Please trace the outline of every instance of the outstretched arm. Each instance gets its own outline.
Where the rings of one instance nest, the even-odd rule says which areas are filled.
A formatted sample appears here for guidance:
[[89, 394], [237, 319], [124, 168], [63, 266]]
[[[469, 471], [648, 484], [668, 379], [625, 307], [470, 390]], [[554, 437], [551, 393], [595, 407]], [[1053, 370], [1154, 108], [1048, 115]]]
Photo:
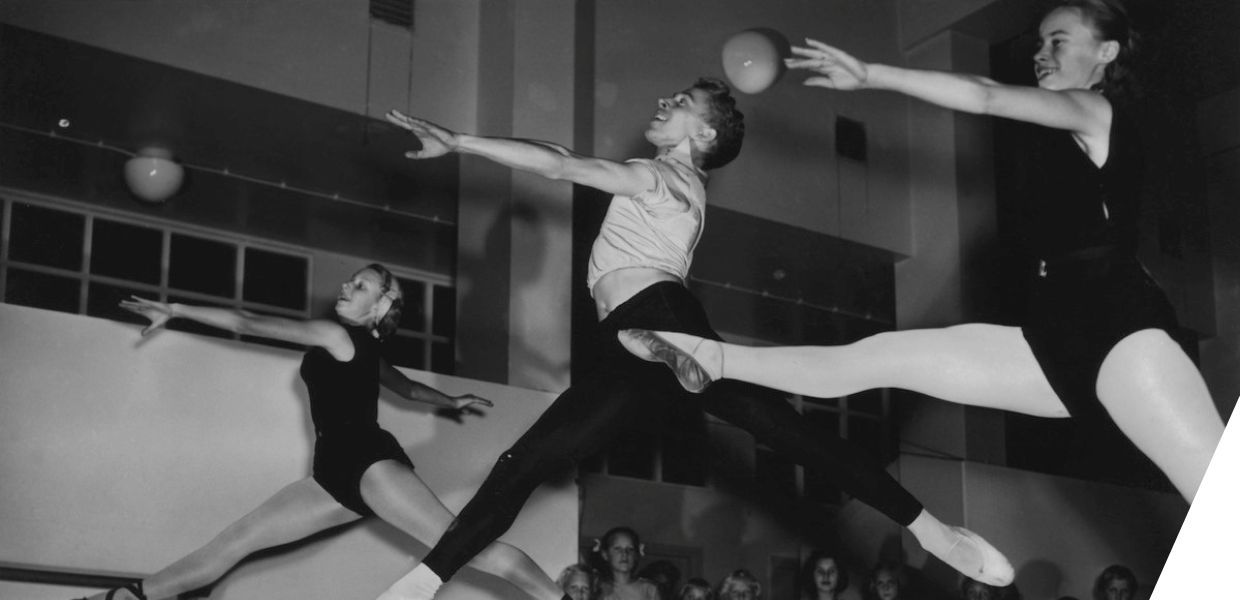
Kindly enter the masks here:
[[387, 361], [380, 359], [380, 382], [382, 386], [391, 390], [399, 396], [405, 399], [429, 404], [454, 411], [463, 411], [476, 406], [490, 407], [494, 404], [488, 400], [472, 394], [466, 394], [459, 396], [452, 396], [444, 393], [439, 390], [409, 378]]
[[806, 85], [842, 90], [881, 89], [898, 92], [952, 110], [1003, 117], [1074, 132], [1087, 137], [1107, 134], [1110, 127], [1110, 105], [1101, 95], [1084, 90], [1053, 91], [1034, 87], [1001, 84], [985, 77], [947, 72], [911, 69], [863, 62], [836, 48], [815, 40], [806, 39], [807, 47], [792, 47], [793, 57], [784, 61], [789, 68], [808, 70], [818, 74], [805, 80]]
[[120, 307], [149, 319], [151, 323], [141, 331], [146, 336], [164, 327], [168, 321], [174, 318], [184, 318], [235, 333], [263, 337], [308, 346], [326, 347], [336, 358], [349, 359], [352, 354], [352, 343], [344, 329], [336, 323], [323, 320], [304, 321], [256, 314], [238, 309], [225, 309], [174, 303], [165, 303], [132, 296], [130, 300], [121, 300]]
[[438, 157], [452, 152], [477, 155], [511, 168], [529, 172], [554, 180], [565, 180], [613, 194], [631, 196], [652, 189], [655, 184], [653, 176], [648, 169], [639, 166], [581, 155], [557, 144], [546, 141], [476, 136], [454, 132], [422, 119], [408, 116], [394, 110], [387, 114], [388, 121], [411, 132], [422, 144], [422, 150], [406, 152], [407, 158], [420, 159]]

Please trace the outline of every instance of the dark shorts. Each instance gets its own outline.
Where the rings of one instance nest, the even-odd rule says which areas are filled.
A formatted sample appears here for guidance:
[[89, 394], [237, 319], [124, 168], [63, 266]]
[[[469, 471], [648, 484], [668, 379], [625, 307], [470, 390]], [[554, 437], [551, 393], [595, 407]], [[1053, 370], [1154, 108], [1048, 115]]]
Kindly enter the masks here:
[[396, 439], [388, 432], [376, 426], [368, 426], [356, 428], [344, 428], [320, 435], [316, 438], [313, 465], [313, 477], [326, 491], [342, 505], [363, 516], [371, 516], [375, 513], [365, 504], [360, 491], [361, 478], [368, 467], [382, 460], [395, 460], [411, 469], [415, 467]]
[[1147, 329], [1160, 329], [1172, 334], [1179, 328], [1173, 310], [1165, 294], [1133, 255], [1112, 253], [1086, 259], [1049, 261], [1042, 276], [1035, 276], [1031, 286], [1029, 310], [1023, 333], [1048, 380], [1073, 417], [1091, 419], [1108, 417], [1097, 397], [1096, 384], [1101, 364], [1115, 345], [1130, 334]]

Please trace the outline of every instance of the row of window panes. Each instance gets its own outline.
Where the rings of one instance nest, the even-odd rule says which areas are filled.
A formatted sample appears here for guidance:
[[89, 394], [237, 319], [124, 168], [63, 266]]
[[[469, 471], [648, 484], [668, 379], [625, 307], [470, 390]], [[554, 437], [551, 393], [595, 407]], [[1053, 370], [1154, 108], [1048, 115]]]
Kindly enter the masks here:
[[[259, 248], [251, 244], [134, 223], [94, 214], [27, 202], [6, 200], [0, 210], [0, 229], [4, 242], [0, 249], [0, 285], [4, 302], [140, 324], [146, 320], [117, 306], [131, 295], [216, 307], [243, 307], [254, 312], [296, 318], [310, 317], [310, 256]], [[395, 364], [451, 374], [454, 366], [454, 289], [407, 277], [401, 279], [407, 302], [398, 333], [387, 343], [389, 358]], [[232, 334], [186, 320], [175, 320], [168, 328], [230, 339]], [[286, 347], [290, 345], [261, 338], [242, 337], [248, 341]]]
[[[710, 442], [676, 434], [663, 436], [639, 431], [623, 433], [604, 453], [586, 460], [581, 467], [582, 471], [686, 485], [705, 486], [708, 478]], [[823, 399], [804, 397], [790, 399], [815, 430], [837, 434], [882, 461], [890, 458], [891, 435], [885, 431], [886, 403], [883, 390], [871, 390], [843, 399]], [[755, 449], [755, 479], [762, 485], [791, 494], [826, 503], [840, 503], [840, 491], [828, 477], [799, 466], [788, 457], [776, 453], [766, 446], [758, 445]]]
[[[885, 430], [887, 410], [885, 390], [875, 389], [838, 399], [825, 399], [793, 396], [790, 401], [799, 406], [800, 411], [816, 430], [834, 433], [878, 461], [890, 459], [893, 435]], [[844, 500], [835, 482], [826, 474], [798, 465], [788, 457], [777, 453], [768, 447], [760, 445], [756, 447], [755, 478], [760, 484], [781, 492], [829, 504], [839, 504]]]

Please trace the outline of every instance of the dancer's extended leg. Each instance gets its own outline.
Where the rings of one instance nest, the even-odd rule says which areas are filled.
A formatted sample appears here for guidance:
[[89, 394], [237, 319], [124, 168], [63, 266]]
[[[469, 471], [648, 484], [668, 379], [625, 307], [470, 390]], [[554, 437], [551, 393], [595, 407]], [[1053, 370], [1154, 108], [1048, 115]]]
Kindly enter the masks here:
[[[382, 461], [369, 467], [363, 476], [361, 490], [363, 498], [376, 515], [430, 547], [434, 547], [455, 517], [414, 472], [395, 461]], [[563, 595], [552, 579], [527, 555], [519, 549], [503, 542], [494, 542], [475, 557], [468, 566], [507, 580], [537, 600], [559, 600]]]
[[[984, 324], [968, 324], [939, 329], [912, 330], [880, 333], [850, 344], [837, 346], [754, 347], [717, 342], [674, 332], [654, 332], [673, 349], [690, 356], [706, 371], [725, 379], [744, 381], [787, 392], [819, 397], [839, 397], [870, 389], [890, 387], [908, 389], [953, 402], [1019, 412], [1041, 417], [1068, 417], [1067, 409], [1055, 394], [1018, 328]], [[626, 348], [644, 358], [660, 358], [675, 369], [684, 359], [670, 361], [655, 351], [634, 350], [635, 336], [623, 337]]]
[[1104, 361], [1098, 376], [1097, 389], [1099, 398], [1121, 431], [1166, 474], [1182, 495], [1191, 503], [1224, 430], [1224, 425], [1199, 372], [1182, 350], [1164, 331], [1150, 329], [1131, 334], [1115, 346]]
[[909, 529], [927, 551], [965, 575], [992, 585], [1008, 585], [1014, 576], [1011, 565], [1004, 556], [979, 536], [962, 528], [945, 525], [923, 508], [921, 504], [890, 475], [877, 460], [848, 441], [813, 427], [787, 403], [747, 392], [745, 385], [725, 384], [710, 388], [705, 404], [707, 411], [753, 434], [757, 442], [768, 446], [784, 457], [828, 478], [842, 490]]
[[639, 383], [638, 378], [614, 375], [588, 377], [566, 390], [515, 443], [512, 448], [502, 454], [477, 492], [450, 528], [421, 564], [394, 584], [381, 596], [381, 600], [429, 600], [440, 585], [508, 529], [535, 488], [552, 477], [566, 473], [580, 460], [595, 453], [645, 415], [658, 414], [657, 408], [668, 394]]
[[[216, 581], [248, 555], [259, 550], [298, 540], [329, 528], [356, 520], [359, 515], [343, 507], [312, 479], [307, 478], [286, 486], [254, 510], [229, 526], [204, 546], [156, 573], [143, 582], [148, 600], [161, 600], [204, 587]], [[131, 594], [123, 591], [117, 593], [114, 600], [130, 600]], [[99, 594], [91, 600], [101, 600], [106, 594]]]

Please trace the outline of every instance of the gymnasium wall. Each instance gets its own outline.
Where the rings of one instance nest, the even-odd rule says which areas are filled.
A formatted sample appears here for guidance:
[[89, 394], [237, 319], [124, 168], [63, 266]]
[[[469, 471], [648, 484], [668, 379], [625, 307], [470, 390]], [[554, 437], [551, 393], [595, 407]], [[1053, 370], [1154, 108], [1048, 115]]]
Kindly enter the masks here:
[[[146, 575], [199, 546], [288, 483], [309, 475], [312, 435], [303, 387], [296, 373], [301, 353], [168, 331], [142, 339], [136, 326], [0, 303], [0, 523], [0, 566], [105, 574]], [[407, 374], [450, 393], [474, 392], [494, 400], [497, 406], [459, 424], [393, 397], [380, 402], [380, 420], [405, 446], [423, 479], [454, 512], [465, 503], [497, 457], [551, 401], [547, 394], [421, 372]], [[216, 589], [212, 598], [296, 597], [301, 598], [373, 598], [404, 572], [427, 548], [381, 522], [368, 522], [245, 564]], [[576, 485], [566, 481], [540, 488], [505, 538], [526, 549], [545, 570], [555, 573], [575, 560], [578, 505]], [[447, 597], [512, 596], [509, 585], [465, 570]], [[29, 589], [18, 594], [0, 581], [0, 597], [36, 598]], [[45, 597], [68, 597], [69, 590], [52, 588]]]

